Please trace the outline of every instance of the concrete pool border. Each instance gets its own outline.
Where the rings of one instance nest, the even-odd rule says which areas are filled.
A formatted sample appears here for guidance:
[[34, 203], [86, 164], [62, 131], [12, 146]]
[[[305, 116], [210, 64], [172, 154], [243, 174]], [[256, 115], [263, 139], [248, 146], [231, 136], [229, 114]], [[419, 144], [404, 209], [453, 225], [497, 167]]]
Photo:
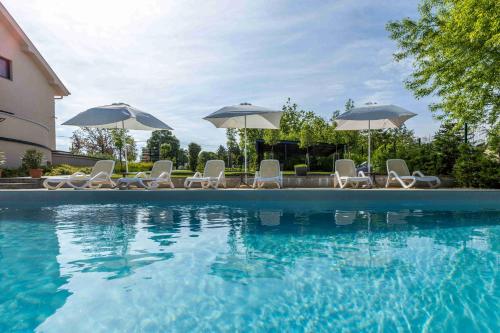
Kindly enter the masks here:
[[431, 204], [435, 205], [447, 204], [456, 206], [463, 205], [485, 208], [500, 209], [500, 190], [454, 189], [414, 189], [410, 190], [398, 189], [350, 189], [346, 190], [334, 189], [283, 189], [279, 190], [269, 189], [258, 190], [244, 189], [212, 190], [186, 189], [169, 189], [152, 191], [138, 190], [121, 191], [117, 190], [60, 190], [52, 191], [36, 189], [32, 190], [0, 190], [0, 207], [19, 206], [61, 205], [100, 204], [163, 203], [188, 203], [249, 202], [299, 202], [303, 203], [312, 202], [340, 202], [345, 204], [358, 205], [371, 203], [388, 204], [394, 204], [414, 207]]

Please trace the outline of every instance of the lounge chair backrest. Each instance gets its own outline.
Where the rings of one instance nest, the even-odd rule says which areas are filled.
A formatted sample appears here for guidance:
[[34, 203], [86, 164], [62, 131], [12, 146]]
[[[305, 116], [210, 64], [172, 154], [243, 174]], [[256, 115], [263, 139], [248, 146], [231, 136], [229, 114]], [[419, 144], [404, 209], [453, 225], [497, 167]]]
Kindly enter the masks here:
[[172, 172], [173, 163], [169, 160], [159, 160], [154, 163], [151, 172], [151, 178], [158, 178], [161, 174], [165, 172], [169, 174]]
[[92, 169], [90, 176], [91, 178], [95, 176], [101, 172], [104, 172], [110, 176], [113, 174], [114, 167], [115, 165], [115, 161], [111, 160], [98, 160]]
[[391, 171], [397, 172], [398, 176], [410, 176], [410, 172], [405, 161], [401, 159], [391, 159], [387, 160], [387, 173], [389, 174], [390, 170]]
[[337, 171], [341, 177], [356, 177], [356, 171], [354, 161], [349, 159], [340, 159], [335, 161], [335, 171]]
[[223, 160], [210, 160], [206, 162], [203, 175], [205, 177], [218, 177], [222, 171], [223, 173], [225, 169], [225, 164]]
[[279, 177], [280, 175], [280, 164], [278, 160], [268, 159], [266, 160], [262, 160], [260, 164], [260, 169], [259, 173], [260, 177], [267, 178]]

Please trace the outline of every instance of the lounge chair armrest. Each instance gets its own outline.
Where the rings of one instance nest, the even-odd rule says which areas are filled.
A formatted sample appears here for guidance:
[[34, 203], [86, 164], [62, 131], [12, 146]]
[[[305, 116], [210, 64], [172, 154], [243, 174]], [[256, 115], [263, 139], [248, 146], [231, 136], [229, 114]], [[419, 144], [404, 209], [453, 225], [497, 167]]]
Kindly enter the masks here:
[[110, 175], [106, 172], [102, 171], [100, 172], [90, 179], [90, 181], [98, 179], [103, 179], [110, 178]]
[[135, 176], [136, 178], [140, 178], [147, 177], [147, 172], [138, 172]]
[[224, 171], [221, 171], [219, 174], [218, 178], [221, 179], [225, 178], [224, 177]]
[[414, 171], [412, 175], [412, 176], [425, 177], [423, 173], [420, 171]]
[[157, 177], [159, 178], [163, 178], [167, 179], [165, 178], [170, 178], [170, 173], [168, 172], [163, 172]]
[[195, 172], [195, 174], [191, 177], [196, 178], [201, 178], [203, 175], [199, 172]]
[[260, 177], [259, 172], [260, 171], [256, 171], [255, 174], [255, 178], [259, 178]]
[[361, 170], [358, 172], [358, 176], [361, 177], [367, 177], [365, 173]]
[[388, 176], [388, 177], [392, 177], [390, 176], [397, 178], [400, 176], [394, 171], [393, 170], [389, 171]]

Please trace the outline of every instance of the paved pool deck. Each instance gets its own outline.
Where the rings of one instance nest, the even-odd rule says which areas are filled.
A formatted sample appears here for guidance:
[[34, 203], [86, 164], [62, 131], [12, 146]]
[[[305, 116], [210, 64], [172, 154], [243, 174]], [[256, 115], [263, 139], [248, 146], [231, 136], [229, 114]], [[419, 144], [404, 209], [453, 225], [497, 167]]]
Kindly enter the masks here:
[[321, 188], [310, 189], [298, 188], [288, 188], [284, 189], [223, 189], [213, 190], [191, 189], [162, 189], [149, 191], [145, 190], [119, 190], [115, 189], [83, 190], [63, 189], [51, 191], [43, 189], [9, 190], [0, 190], [0, 207], [23, 207], [47, 205], [118, 204], [210, 203], [236, 203], [240, 202], [267, 203], [299, 203], [303, 205], [313, 204], [317, 202], [328, 202], [360, 207], [374, 204], [383, 205], [394, 205], [400, 207], [414, 208], [431, 206], [461, 209], [475, 208], [494, 209], [500, 209], [500, 190], [490, 189], [379, 189], [343, 189]]

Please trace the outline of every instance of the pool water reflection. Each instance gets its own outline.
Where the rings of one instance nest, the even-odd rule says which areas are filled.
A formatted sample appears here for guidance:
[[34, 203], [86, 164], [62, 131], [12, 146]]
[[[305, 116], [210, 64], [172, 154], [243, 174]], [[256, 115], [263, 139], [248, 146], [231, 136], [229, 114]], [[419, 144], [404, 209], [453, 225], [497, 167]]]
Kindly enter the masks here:
[[62, 332], [71, 327], [71, 332], [168, 331], [323, 331], [399, 331], [496, 332], [500, 330], [498, 281], [499, 277], [500, 211], [434, 211], [386, 208], [351, 210], [323, 202], [309, 208], [296, 204], [269, 204], [260, 207], [250, 204], [153, 205], [93, 205], [0, 209], [0, 332], [25, 331]]

